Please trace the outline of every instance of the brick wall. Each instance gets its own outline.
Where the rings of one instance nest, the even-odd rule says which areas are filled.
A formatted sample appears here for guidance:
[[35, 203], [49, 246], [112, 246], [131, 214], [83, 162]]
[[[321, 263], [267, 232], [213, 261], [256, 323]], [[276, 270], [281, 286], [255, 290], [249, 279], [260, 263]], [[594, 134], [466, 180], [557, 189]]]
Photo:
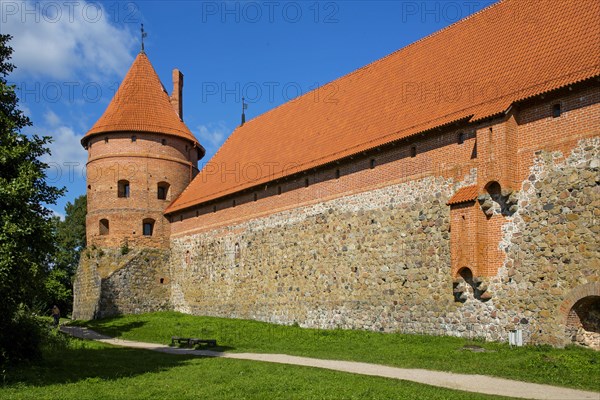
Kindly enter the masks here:
[[[127, 242], [127, 246], [168, 247], [168, 240], [170, 233], [170, 225], [162, 213], [168, 204], [182, 192], [197, 172], [197, 152], [189, 141], [171, 136], [146, 133], [123, 132], [97, 136], [89, 140], [88, 149], [87, 182], [88, 212], [87, 217], [87, 244], [102, 247], [121, 247]], [[129, 185], [129, 197], [119, 197], [119, 181], [127, 181]], [[152, 236], [143, 235], [143, 220], [154, 221]], [[165, 199], [158, 199], [158, 185], [168, 185]], [[101, 234], [100, 220], [108, 220], [108, 233]]]

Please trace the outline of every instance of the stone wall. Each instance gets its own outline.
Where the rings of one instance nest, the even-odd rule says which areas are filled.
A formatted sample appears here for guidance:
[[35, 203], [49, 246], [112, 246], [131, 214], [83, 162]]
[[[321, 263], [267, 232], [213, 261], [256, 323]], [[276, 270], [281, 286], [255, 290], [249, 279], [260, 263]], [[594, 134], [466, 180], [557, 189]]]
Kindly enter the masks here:
[[74, 293], [75, 291], [73, 318], [78, 319], [89, 319], [106, 317], [121, 314], [135, 314], [170, 309], [170, 290], [168, 270], [169, 251], [154, 249], [134, 249], [125, 254], [119, 249], [104, 249], [90, 248], [83, 253], [74, 282]]
[[504, 236], [500, 246], [507, 254], [504, 266], [499, 272], [489, 290], [494, 293], [494, 301], [496, 308], [506, 314], [506, 320], [524, 328], [532, 341], [560, 345], [566, 344], [568, 339], [565, 334], [566, 315], [559, 307], [568, 295], [581, 286], [600, 281], [600, 138], [582, 140], [566, 159], [561, 152], [537, 152], [529, 178], [523, 183], [519, 198], [519, 209], [510, 222], [503, 227]]
[[502, 227], [502, 240], [498, 245], [507, 259], [496, 275], [476, 282], [489, 293], [484, 301], [475, 297], [476, 286], [464, 293], [464, 302], [455, 299], [449, 251], [449, 207], [446, 203], [459, 187], [473, 184], [476, 178], [474, 171], [460, 183], [448, 178], [430, 177], [306, 206], [191, 235], [173, 238], [170, 266], [172, 279], [171, 300], [176, 310], [194, 314], [253, 319], [285, 324], [297, 323], [307, 327], [361, 329], [464, 336], [480, 336], [492, 340], [506, 340], [509, 330], [523, 329], [526, 342], [565, 345], [564, 325], [557, 316], [559, 304], [572, 289], [587, 282], [598, 281], [598, 224], [593, 222], [598, 216], [600, 197], [598, 182], [599, 140], [582, 140], [566, 160], [558, 154], [539, 152], [528, 178], [516, 194], [519, 200], [518, 210]]

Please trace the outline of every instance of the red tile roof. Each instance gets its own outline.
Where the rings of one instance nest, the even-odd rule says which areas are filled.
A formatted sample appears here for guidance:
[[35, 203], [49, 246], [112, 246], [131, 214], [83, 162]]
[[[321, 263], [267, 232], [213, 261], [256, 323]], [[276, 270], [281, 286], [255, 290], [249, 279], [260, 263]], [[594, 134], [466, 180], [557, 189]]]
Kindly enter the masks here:
[[[331, 92], [322, 87], [322, 93], [335, 93], [330, 103], [310, 92], [259, 116], [236, 129], [212, 159], [210, 168], [204, 168], [177, 200], [168, 207], [167, 212], [180, 210], [279, 178], [316, 167], [380, 145], [459, 120], [474, 121], [502, 113], [514, 102], [600, 75], [598, 51], [600, 47], [600, 1], [505, 0], [330, 83]], [[261, 166], [261, 173], [257, 179], [254, 167], [250, 176], [215, 173], [214, 167], [232, 169], [237, 162], [242, 168], [247, 165]]]
[[458, 204], [466, 202], [473, 201], [478, 197], [477, 185], [470, 186], [464, 187], [458, 190], [454, 195], [447, 203], [449, 205]]
[[84, 145], [91, 136], [103, 133], [122, 131], [131, 131], [161, 133], [181, 137], [189, 140], [199, 146], [198, 142], [192, 133], [181, 120], [170, 103], [169, 96], [145, 53], [139, 53], [136, 58], [104, 113], [82, 139]]

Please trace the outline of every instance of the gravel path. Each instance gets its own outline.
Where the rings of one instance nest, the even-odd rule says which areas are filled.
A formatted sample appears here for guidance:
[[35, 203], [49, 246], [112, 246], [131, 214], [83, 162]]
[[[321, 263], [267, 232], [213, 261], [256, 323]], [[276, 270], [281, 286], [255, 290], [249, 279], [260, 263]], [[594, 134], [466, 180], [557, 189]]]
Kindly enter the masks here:
[[345, 372], [411, 381], [441, 387], [464, 391], [528, 399], [567, 400], [600, 400], [600, 393], [584, 391], [553, 386], [511, 380], [481, 375], [469, 375], [418, 369], [407, 369], [367, 363], [357, 362], [319, 359], [281, 354], [241, 353], [226, 353], [207, 350], [199, 350], [171, 347], [159, 344], [138, 342], [108, 337], [88, 329], [79, 327], [61, 326], [61, 331], [79, 338], [95, 340], [112, 345], [157, 351], [165, 353], [227, 358], [248, 360], [322, 368]]

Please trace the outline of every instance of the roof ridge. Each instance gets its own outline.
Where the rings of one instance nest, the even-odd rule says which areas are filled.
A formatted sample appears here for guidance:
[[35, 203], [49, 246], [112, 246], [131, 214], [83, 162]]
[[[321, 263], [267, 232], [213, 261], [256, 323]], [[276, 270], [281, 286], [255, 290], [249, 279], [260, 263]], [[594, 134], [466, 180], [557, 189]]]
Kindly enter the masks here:
[[393, 56], [398, 53], [406, 50], [418, 44], [452, 28], [491, 8], [498, 6], [501, 4], [515, 0], [500, 0], [487, 6], [482, 9], [459, 20], [430, 34], [394, 51], [363, 66], [355, 69], [337, 78], [315, 88], [301, 95], [294, 99], [289, 100], [270, 109], [245, 122], [247, 124], [280, 108], [289, 104], [293, 104], [294, 101], [307, 96], [312, 93], [328, 85], [340, 80], [356, 74], [373, 66], [373, 65], [383, 61]]

